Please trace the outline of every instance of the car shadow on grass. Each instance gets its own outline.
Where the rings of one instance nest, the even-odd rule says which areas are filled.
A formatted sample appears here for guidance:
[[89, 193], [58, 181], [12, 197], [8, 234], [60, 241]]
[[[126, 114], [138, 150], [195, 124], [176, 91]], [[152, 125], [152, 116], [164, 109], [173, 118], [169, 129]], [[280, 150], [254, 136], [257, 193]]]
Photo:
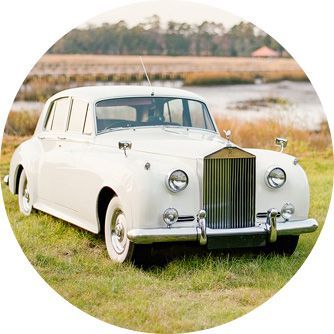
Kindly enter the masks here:
[[189, 242], [185, 243], [162, 243], [151, 245], [136, 245], [136, 252], [132, 263], [137, 267], [145, 270], [149, 270], [156, 267], [163, 268], [173, 261], [182, 259], [195, 257], [204, 261], [209, 257], [218, 258], [227, 258], [231, 259], [236, 258], [244, 258], [245, 256], [250, 259], [260, 256], [270, 256], [271, 253], [265, 247], [249, 248], [215, 249], [209, 249], [199, 245], [195, 242]]

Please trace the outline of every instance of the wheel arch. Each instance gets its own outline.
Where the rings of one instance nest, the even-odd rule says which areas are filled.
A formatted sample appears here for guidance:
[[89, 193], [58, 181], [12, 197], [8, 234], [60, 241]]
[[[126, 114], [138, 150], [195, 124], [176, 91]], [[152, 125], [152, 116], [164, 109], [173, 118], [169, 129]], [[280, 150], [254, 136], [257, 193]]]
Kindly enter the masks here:
[[18, 190], [20, 177], [23, 170], [24, 169], [22, 164], [19, 164], [16, 168], [14, 175], [14, 179], [13, 177], [14, 182], [13, 186], [14, 194], [18, 194]]
[[113, 197], [117, 196], [117, 194], [112, 188], [108, 186], [104, 186], [100, 191], [97, 198], [96, 207], [97, 219], [99, 232], [100, 232], [104, 233], [105, 219], [107, 209], [110, 202]]

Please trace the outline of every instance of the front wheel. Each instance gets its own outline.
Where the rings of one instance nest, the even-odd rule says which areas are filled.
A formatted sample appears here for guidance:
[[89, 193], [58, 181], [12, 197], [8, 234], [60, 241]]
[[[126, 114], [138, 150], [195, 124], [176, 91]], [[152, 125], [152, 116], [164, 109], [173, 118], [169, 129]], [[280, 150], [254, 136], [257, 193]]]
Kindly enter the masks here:
[[281, 255], [287, 255], [289, 256], [293, 254], [297, 246], [299, 239], [299, 235], [288, 235], [286, 236], [278, 236], [277, 241], [274, 243], [267, 246], [266, 249], [271, 253], [273, 253]]
[[134, 253], [134, 245], [127, 237], [128, 228], [129, 228], [127, 220], [118, 197], [114, 197], [110, 202], [107, 209], [105, 220], [105, 240], [108, 253], [110, 257], [113, 261], [121, 263], [132, 260]]
[[33, 209], [32, 204], [32, 197], [26, 173], [24, 169], [23, 169], [20, 175], [18, 190], [18, 200], [19, 208], [22, 213], [27, 216], [29, 216]]

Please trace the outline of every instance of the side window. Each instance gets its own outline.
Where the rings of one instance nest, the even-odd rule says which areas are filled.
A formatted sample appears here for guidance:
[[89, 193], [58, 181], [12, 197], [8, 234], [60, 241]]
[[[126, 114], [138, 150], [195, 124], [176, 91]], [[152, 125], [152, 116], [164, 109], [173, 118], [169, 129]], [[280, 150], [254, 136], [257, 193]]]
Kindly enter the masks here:
[[70, 103], [70, 99], [68, 98], [61, 98], [56, 101], [56, 104], [52, 126], [52, 130], [56, 132], [60, 131], [61, 132], [65, 131], [67, 123], [69, 109]]
[[89, 135], [93, 133], [94, 131], [94, 129], [92, 121], [92, 117], [91, 108], [88, 107], [85, 120], [84, 129], [84, 134], [88, 134]]
[[46, 131], [50, 131], [51, 130], [54, 117], [54, 113], [56, 105], [56, 101], [54, 102], [53, 102], [49, 109], [49, 111], [47, 115], [47, 118], [45, 122], [44, 127]]
[[78, 99], [74, 99], [72, 105], [70, 117], [69, 122], [68, 131], [81, 133], [83, 132], [86, 116], [88, 105], [88, 103], [84, 101]]
[[180, 125], [183, 125], [183, 106], [182, 99], [175, 99], [167, 101], [164, 105], [164, 118], [165, 122], [174, 123], [176, 123]]

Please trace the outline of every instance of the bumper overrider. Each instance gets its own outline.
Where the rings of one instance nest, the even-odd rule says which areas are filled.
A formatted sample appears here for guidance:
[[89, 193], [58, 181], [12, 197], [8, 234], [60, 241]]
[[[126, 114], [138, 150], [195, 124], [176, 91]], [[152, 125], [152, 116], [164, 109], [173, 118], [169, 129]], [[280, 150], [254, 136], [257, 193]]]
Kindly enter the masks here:
[[[200, 245], [207, 245], [209, 239], [216, 239], [225, 240], [232, 239], [239, 240], [235, 246], [259, 246], [275, 242], [278, 236], [287, 235], [298, 235], [315, 231], [318, 227], [318, 222], [314, 219], [310, 219], [294, 221], [277, 222], [278, 209], [270, 209], [267, 213], [266, 223], [258, 223], [253, 227], [226, 229], [213, 229], [206, 227], [206, 214], [204, 210], [200, 210], [197, 216], [197, 227], [179, 227], [148, 229], [133, 229], [128, 232], [128, 238], [133, 242], [139, 244], [147, 244], [165, 242], [175, 242], [198, 241]], [[258, 240], [255, 244], [247, 241], [255, 239]], [[226, 246], [233, 246], [233, 243], [227, 241]], [[237, 245], [241, 242], [244, 244]]]

